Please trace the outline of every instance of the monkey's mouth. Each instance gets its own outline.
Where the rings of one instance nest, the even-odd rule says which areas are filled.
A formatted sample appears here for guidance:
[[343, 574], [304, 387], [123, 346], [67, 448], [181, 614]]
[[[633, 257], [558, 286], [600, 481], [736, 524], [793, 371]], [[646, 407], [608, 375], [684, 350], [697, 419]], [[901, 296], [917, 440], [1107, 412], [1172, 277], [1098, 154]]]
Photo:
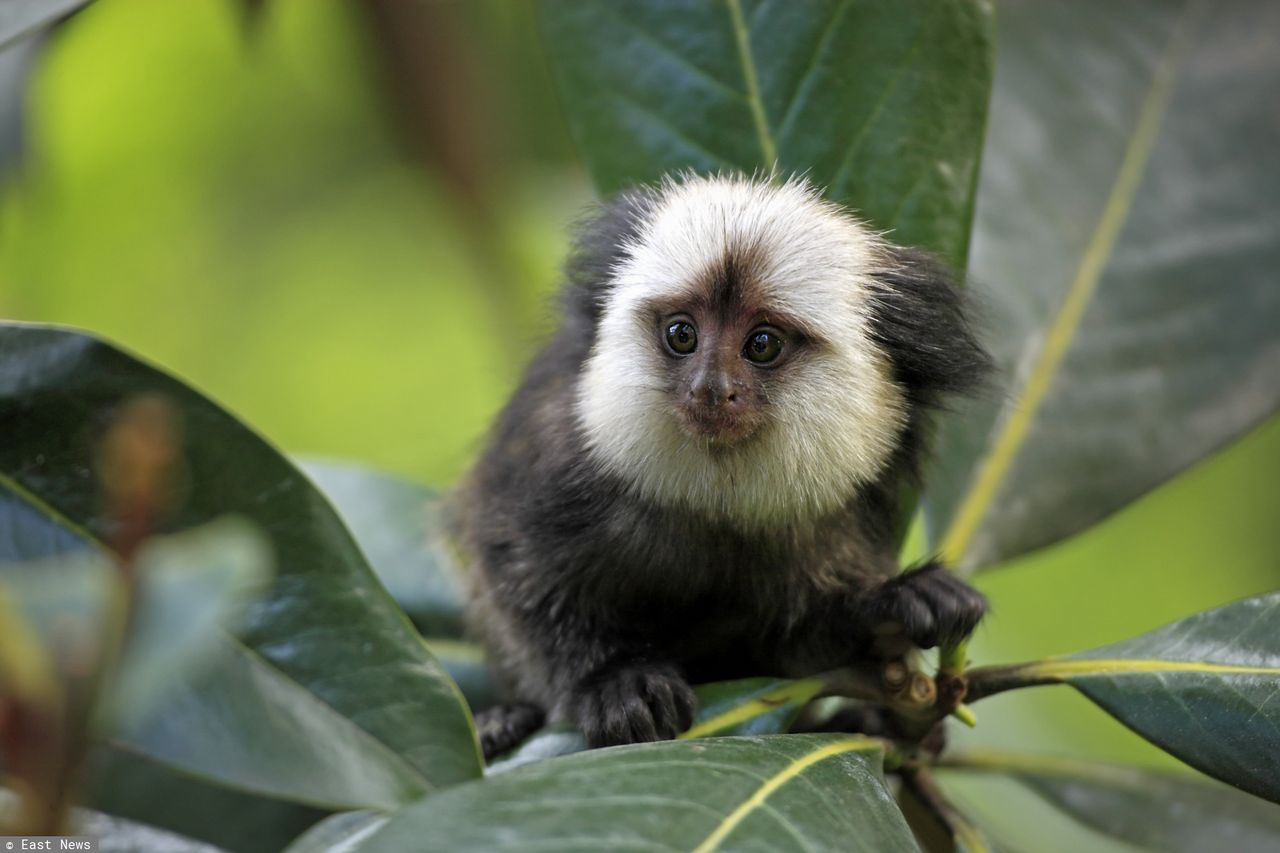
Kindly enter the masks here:
[[746, 443], [759, 432], [761, 424], [758, 417], [752, 417], [749, 413], [729, 411], [724, 409], [702, 406], [683, 406], [678, 408], [678, 418], [683, 428], [692, 438], [713, 448], [726, 448], [733, 447]]

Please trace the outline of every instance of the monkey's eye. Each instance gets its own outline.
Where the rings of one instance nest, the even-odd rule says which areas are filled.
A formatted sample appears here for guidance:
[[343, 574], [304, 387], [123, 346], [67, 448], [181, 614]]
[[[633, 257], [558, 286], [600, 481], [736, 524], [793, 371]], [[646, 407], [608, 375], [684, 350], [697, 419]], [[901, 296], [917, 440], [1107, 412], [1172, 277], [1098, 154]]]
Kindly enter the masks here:
[[682, 320], [669, 323], [666, 332], [666, 343], [673, 353], [683, 356], [691, 354], [697, 348], [697, 333], [695, 328], [691, 323]]
[[748, 338], [744, 348], [744, 355], [748, 360], [761, 365], [772, 363], [781, 355], [784, 346], [784, 342], [780, 335], [772, 331], [762, 329], [754, 331]]

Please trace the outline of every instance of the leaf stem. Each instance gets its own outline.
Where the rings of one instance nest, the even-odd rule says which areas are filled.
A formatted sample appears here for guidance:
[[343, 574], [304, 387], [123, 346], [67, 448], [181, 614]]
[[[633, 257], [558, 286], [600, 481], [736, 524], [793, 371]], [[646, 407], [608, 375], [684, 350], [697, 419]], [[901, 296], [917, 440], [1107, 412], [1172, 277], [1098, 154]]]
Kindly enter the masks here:
[[939, 668], [940, 673], [957, 676], [963, 674], [967, 663], [967, 640], [963, 640], [953, 644], [945, 645], [940, 648]]
[[962, 703], [950, 715], [971, 729], [977, 726], [977, 717], [968, 705]]
[[1038, 670], [1037, 662], [981, 667], [967, 672], [968, 688], [966, 698], [972, 702], [1009, 690], [1058, 683], [1061, 679]]

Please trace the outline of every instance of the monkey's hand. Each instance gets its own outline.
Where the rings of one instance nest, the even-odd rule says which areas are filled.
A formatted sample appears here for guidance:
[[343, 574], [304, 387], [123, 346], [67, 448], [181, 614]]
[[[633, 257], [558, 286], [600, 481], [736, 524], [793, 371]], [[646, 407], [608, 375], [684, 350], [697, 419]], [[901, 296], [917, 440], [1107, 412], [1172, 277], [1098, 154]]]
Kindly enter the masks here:
[[607, 668], [580, 683], [574, 690], [570, 700], [570, 713], [592, 747], [608, 746], [670, 739], [691, 726], [697, 699], [683, 676], [672, 665], [646, 662], [632, 662]]
[[971, 634], [987, 611], [987, 601], [982, 594], [935, 561], [918, 568], [902, 573], [871, 591], [864, 603], [864, 613], [869, 625], [878, 630], [900, 628], [902, 636], [912, 644], [924, 648], [961, 641]]

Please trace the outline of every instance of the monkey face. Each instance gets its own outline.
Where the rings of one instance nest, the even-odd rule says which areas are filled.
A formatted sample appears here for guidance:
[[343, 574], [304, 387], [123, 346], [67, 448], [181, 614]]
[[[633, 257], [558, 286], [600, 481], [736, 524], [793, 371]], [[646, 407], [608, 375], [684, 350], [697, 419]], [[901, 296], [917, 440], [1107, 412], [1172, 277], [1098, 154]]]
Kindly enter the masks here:
[[659, 325], [662, 342], [672, 360], [669, 367], [674, 389], [674, 407], [682, 425], [692, 437], [706, 439], [711, 446], [733, 446], [755, 436], [766, 418], [767, 391], [760, 371], [773, 368], [789, 349], [780, 330], [763, 324], [749, 329], [740, 317], [726, 317], [699, 312], [702, 316], [680, 314], [669, 317]]
[[688, 436], [713, 451], [736, 447], [754, 439], [770, 425], [771, 392], [776, 395], [788, 379], [789, 367], [805, 358], [808, 340], [799, 323], [757, 303], [762, 294], [750, 284], [750, 270], [744, 270], [736, 257], [711, 272], [698, 295], [655, 305], [650, 313], [655, 319], [654, 347], [662, 354], [661, 370], [670, 389], [671, 411]]
[[591, 456], [625, 481], [659, 503], [689, 506], [748, 525], [767, 525], [831, 511], [879, 473], [893, 451], [905, 417], [905, 402], [888, 357], [872, 336], [871, 317], [877, 275], [888, 258], [878, 238], [804, 184], [717, 178], [691, 178], [664, 186], [632, 240], [622, 247], [604, 292], [594, 345], [578, 384], [577, 411]]

